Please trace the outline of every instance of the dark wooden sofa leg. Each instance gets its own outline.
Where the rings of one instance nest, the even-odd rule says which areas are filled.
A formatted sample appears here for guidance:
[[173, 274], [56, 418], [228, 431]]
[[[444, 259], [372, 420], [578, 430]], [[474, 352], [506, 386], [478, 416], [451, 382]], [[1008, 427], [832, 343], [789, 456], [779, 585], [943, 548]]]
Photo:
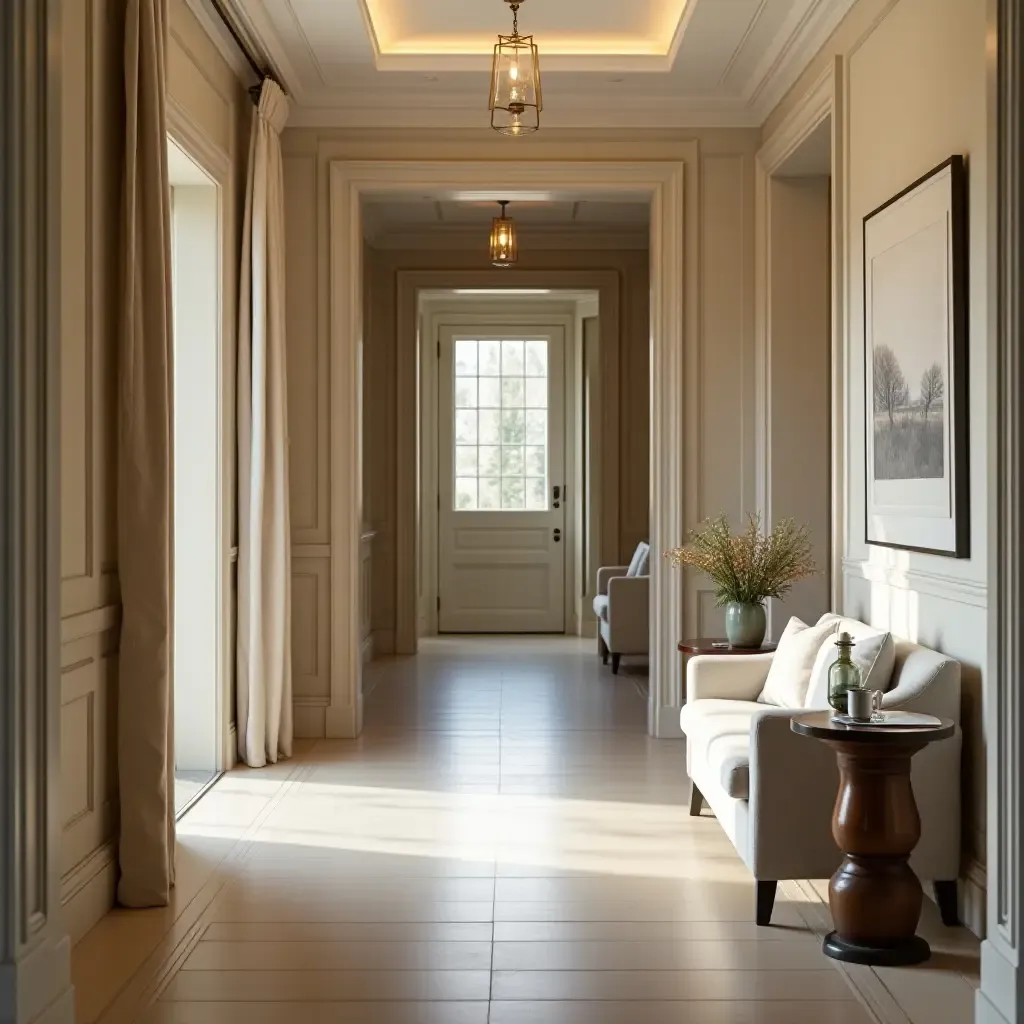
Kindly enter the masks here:
[[760, 926], [768, 926], [771, 920], [778, 882], [756, 880], [756, 923]]
[[945, 926], [954, 927], [959, 925], [957, 880], [934, 881], [934, 890], [942, 921]]
[[612, 670], [613, 674], [617, 674], [619, 669], [621, 655], [617, 653], [612, 653], [611, 657], [612, 665]]
[[700, 816], [703, 806], [704, 800], [703, 796], [695, 783], [691, 782], [690, 805], [689, 812], [691, 816]]

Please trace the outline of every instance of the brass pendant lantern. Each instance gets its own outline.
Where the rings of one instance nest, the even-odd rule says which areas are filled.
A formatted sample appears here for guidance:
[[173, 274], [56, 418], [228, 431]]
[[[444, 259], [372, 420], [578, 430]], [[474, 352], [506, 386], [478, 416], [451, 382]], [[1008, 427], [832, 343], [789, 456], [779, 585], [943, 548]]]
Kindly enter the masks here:
[[507, 267], [517, 262], [518, 256], [518, 248], [515, 222], [505, 214], [508, 201], [498, 201], [501, 208], [501, 215], [493, 218], [490, 239], [490, 258], [493, 265], [497, 267]]
[[538, 51], [532, 36], [519, 35], [517, 14], [523, 0], [505, 0], [511, 8], [513, 15], [513, 30], [511, 35], [499, 35], [494, 49], [489, 104], [492, 128], [502, 134], [518, 136], [539, 130], [540, 113], [543, 106]]

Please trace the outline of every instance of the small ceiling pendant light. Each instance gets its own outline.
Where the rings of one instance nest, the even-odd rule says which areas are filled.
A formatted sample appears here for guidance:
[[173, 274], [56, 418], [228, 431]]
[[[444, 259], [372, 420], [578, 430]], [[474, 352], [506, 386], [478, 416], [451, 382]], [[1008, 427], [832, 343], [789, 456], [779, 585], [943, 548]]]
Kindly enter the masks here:
[[538, 51], [532, 36], [519, 35], [517, 17], [519, 8], [524, 0], [505, 0], [511, 8], [513, 15], [513, 30], [511, 35], [499, 35], [494, 49], [489, 104], [492, 128], [504, 135], [518, 136], [539, 130], [540, 111], [543, 106]]
[[518, 249], [515, 222], [505, 214], [508, 201], [498, 201], [501, 208], [501, 215], [493, 218], [490, 239], [490, 258], [493, 265], [497, 267], [507, 267], [517, 262], [518, 256]]

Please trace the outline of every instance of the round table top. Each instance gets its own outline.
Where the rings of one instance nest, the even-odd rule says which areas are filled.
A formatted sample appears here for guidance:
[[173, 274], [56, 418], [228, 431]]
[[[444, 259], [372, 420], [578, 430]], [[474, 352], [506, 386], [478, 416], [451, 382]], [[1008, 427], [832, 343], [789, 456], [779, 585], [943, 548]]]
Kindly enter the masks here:
[[[677, 647], [680, 652], [690, 655], [746, 655], [771, 653], [776, 650], [777, 644], [770, 642], [764, 642], [760, 647], [752, 648], [729, 646], [725, 638], [698, 638], [679, 641]], [[719, 643], [725, 646], [714, 646]]]
[[835, 721], [830, 711], [820, 711], [793, 717], [790, 727], [794, 732], [827, 741], [864, 742], [883, 743], [887, 741], [906, 742], [911, 739], [927, 743], [951, 737], [955, 731], [955, 723], [948, 719], [939, 719], [939, 724], [932, 726], [851, 725]]

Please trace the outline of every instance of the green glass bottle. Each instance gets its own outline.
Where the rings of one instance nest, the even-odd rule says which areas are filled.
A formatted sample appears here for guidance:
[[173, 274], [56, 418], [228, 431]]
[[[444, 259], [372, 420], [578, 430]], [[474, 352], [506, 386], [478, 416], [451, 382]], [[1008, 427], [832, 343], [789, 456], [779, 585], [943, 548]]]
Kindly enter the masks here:
[[855, 643], [849, 633], [844, 632], [839, 634], [836, 644], [839, 652], [838, 659], [829, 667], [828, 684], [828, 699], [834, 713], [844, 715], [848, 713], [846, 693], [851, 689], [863, 687], [860, 669], [851, 659], [851, 653]]

